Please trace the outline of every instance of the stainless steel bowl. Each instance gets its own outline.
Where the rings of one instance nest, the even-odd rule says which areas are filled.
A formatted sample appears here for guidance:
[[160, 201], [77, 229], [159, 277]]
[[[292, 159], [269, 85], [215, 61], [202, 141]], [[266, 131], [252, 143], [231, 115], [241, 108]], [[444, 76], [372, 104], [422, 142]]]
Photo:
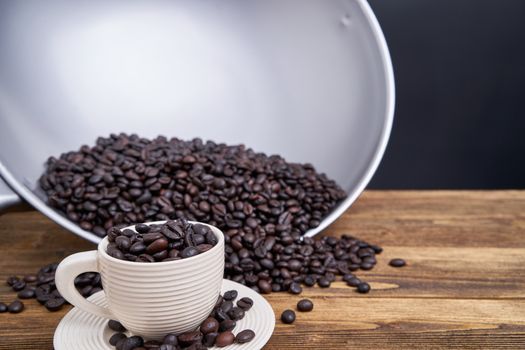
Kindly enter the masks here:
[[310, 237], [327, 227], [351, 205], [366, 186], [376, 169], [384, 152], [392, 125], [394, 105], [394, 79], [388, 50], [379, 26], [367, 2], [363, 0], [168, 0], [132, 1], [104, 0], [75, 1], [3, 0], [0, 6], [0, 174], [13, 190], [37, 209], [69, 230], [93, 242], [100, 241], [95, 235], [80, 228], [46, 205], [42, 194], [36, 184], [48, 156], [79, 148], [83, 144], [92, 144], [97, 136], [122, 131], [153, 138], [159, 134], [187, 139], [197, 137], [230, 143], [244, 143], [259, 151], [281, 154], [290, 161], [311, 163], [337, 181], [348, 191], [349, 195], [317, 228], [307, 232]]

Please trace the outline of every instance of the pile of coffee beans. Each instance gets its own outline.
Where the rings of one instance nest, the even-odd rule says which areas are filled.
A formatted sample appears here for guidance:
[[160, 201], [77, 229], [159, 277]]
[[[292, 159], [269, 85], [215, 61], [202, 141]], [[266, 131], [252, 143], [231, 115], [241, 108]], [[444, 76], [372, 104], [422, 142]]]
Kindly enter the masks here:
[[111, 256], [118, 259], [130, 261], [151, 263], [152, 262], [173, 261], [192, 257], [205, 252], [214, 247], [218, 242], [218, 238], [208, 226], [200, 224], [191, 224], [183, 219], [177, 220], [169, 220], [165, 223], [161, 225], [151, 224], [153, 225], [139, 224], [135, 225], [135, 231], [130, 229], [121, 229], [114, 227], [108, 231], [108, 240], [107, 253]]
[[95, 146], [83, 146], [77, 151], [64, 153], [59, 158], [49, 157], [44, 173], [39, 180], [41, 188], [47, 196], [47, 202], [81, 227], [102, 237], [111, 227], [142, 222], [182, 218], [194, 221], [206, 222], [241, 238], [245, 234], [280, 236], [286, 234], [298, 237], [306, 231], [319, 225], [321, 221], [347, 194], [342, 189], [325, 175], [317, 173], [312, 165], [289, 163], [277, 155], [268, 156], [241, 145], [232, 146], [210, 141], [204, 142], [198, 138], [188, 141], [160, 136], [151, 140], [134, 135], [113, 134], [106, 138], [98, 138]]
[[255, 331], [248, 329], [243, 330], [234, 335], [233, 332], [236, 327], [236, 322], [244, 318], [245, 314], [253, 305], [253, 300], [247, 297], [241, 298], [234, 304], [238, 296], [237, 290], [232, 290], [219, 297], [211, 314], [208, 318], [203, 321], [198, 330], [188, 332], [177, 335], [175, 334], [169, 334], [164, 337], [163, 341], [145, 341], [142, 337], [138, 336], [127, 337], [124, 333], [126, 330], [122, 324], [114, 320], [109, 321], [108, 327], [118, 333], [113, 334], [109, 341], [112, 346], [117, 350], [140, 350], [147, 349], [170, 350], [177, 350], [181, 349], [190, 350], [206, 349], [212, 347], [224, 347], [235, 343], [242, 344], [252, 341], [255, 337]]
[[246, 232], [243, 236], [226, 234], [226, 253], [225, 276], [234, 281], [244, 284], [261, 293], [265, 294], [273, 292], [287, 291], [293, 294], [299, 294], [303, 291], [301, 285], [312, 286], [316, 284], [322, 288], [327, 288], [336, 280], [336, 276], [341, 275], [348, 285], [356, 288], [358, 292], [366, 293], [370, 290], [370, 286], [356, 277], [353, 273], [357, 270], [370, 270], [376, 265], [376, 254], [382, 253], [382, 248], [365, 242], [349, 235], [344, 235], [340, 238], [330, 237], [323, 237], [319, 239], [307, 238], [295, 238], [289, 234], [282, 234], [278, 236], [264, 236]]
[[[38, 302], [46, 307], [50, 311], [59, 311], [67, 302], [60, 294], [55, 285], [55, 273], [58, 263], [53, 263], [43, 267], [34, 275], [27, 275], [22, 278], [15, 276], [9, 277], [6, 282], [17, 295], [18, 299], [30, 299], [35, 298]], [[99, 273], [85, 273], [78, 276], [74, 282], [77, 289], [82, 296], [87, 297], [102, 290], [101, 279]], [[20, 300], [16, 300], [9, 305], [7, 311], [13, 313], [17, 313], [23, 311], [25, 305]], [[0, 313], [4, 309], [2, 305], [6, 304], [0, 303]]]

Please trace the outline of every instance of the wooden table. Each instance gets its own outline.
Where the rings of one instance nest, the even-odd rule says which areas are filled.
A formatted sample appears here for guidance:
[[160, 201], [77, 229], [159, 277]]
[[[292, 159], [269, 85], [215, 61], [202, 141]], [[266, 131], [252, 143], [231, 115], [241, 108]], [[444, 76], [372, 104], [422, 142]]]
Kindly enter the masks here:
[[[306, 288], [302, 296], [313, 300], [316, 308], [310, 313], [299, 313], [295, 325], [283, 325], [278, 320], [274, 334], [266, 349], [525, 349], [525, 191], [367, 191], [348, 212], [325, 232], [330, 235], [349, 233], [384, 247], [384, 252], [379, 256], [378, 266], [371, 271], [359, 273], [371, 284], [373, 291], [363, 296], [340, 282], [334, 283], [330, 289]], [[69, 254], [95, 248], [91, 244], [67, 232], [37, 212], [11, 212], [0, 217], [0, 279], [4, 280], [11, 274], [33, 273], [44, 264], [58, 261]], [[69, 308], [56, 313], [50, 313], [31, 299], [22, 314], [0, 314], [0, 349], [52, 349], [53, 330]], [[275, 293], [267, 297], [278, 317], [285, 308], [292, 308], [300, 298], [286, 293]], [[386, 262], [395, 257], [405, 258], [409, 265], [400, 269], [390, 268]], [[0, 301], [11, 301], [15, 296], [5, 284], [0, 284]]]

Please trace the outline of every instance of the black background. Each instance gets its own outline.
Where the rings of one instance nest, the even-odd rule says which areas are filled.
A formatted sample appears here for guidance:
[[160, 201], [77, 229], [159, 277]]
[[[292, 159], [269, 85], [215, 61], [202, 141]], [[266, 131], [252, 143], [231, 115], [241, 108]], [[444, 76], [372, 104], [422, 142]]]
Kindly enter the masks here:
[[370, 188], [525, 188], [525, 121], [524, 117], [525, 91], [525, 0], [369, 0], [382, 27], [390, 49], [395, 71], [397, 100], [393, 132], [383, 160], [371, 184]]

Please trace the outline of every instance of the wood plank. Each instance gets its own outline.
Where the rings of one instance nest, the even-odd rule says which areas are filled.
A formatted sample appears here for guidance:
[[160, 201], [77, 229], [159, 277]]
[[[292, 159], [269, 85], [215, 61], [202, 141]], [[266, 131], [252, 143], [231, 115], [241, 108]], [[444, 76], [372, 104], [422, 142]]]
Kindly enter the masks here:
[[[350, 210], [324, 233], [332, 235], [350, 233], [384, 247], [384, 251], [378, 258], [378, 266], [371, 271], [357, 273], [372, 284], [372, 293], [360, 295], [340, 281], [328, 289], [306, 288], [300, 297], [278, 292], [267, 297], [278, 317], [284, 309], [293, 307], [300, 298], [309, 297], [315, 302], [315, 310], [310, 313], [299, 313], [295, 325], [283, 325], [278, 321], [274, 335], [265, 349], [395, 349], [423, 348], [428, 349], [525, 349], [525, 206], [525, 191], [367, 191]], [[93, 249], [93, 245], [67, 232], [37, 212], [17, 212], [0, 215], [0, 280], [13, 273], [31, 273], [46, 263], [57, 261], [74, 252]], [[54, 313], [46, 312], [35, 300], [26, 302], [27, 310], [18, 315], [0, 314], [0, 349], [52, 349], [53, 330], [67, 310]], [[399, 270], [388, 266], [388, 260], [395, 257], [405, 258], [409, 264]], [[0, 282], [0, 301], [11, 301], [15, 296], [6, 285]]]

